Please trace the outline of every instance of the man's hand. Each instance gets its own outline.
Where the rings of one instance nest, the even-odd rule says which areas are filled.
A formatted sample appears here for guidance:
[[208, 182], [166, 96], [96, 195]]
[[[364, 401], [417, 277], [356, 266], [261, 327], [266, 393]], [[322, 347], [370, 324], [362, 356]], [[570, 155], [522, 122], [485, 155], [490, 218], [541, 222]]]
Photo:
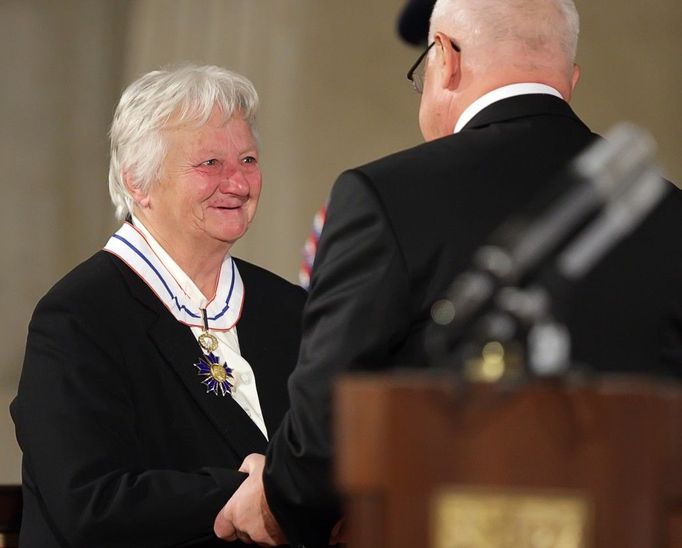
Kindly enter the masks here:
[[329, 545], [334, 545], [346, 543], [348, 542], [347, 537], [347, 533], [345, 525], [345, 519], [341, 518], [335, 525], [331, 532], [329, 541]]
[[271, 546], [286, 544], [286, 540], [274, 517], [271, 513], [264, 494], [262, 475], [265, 462], [264, 455], [254, 453], [247, 456], [238, 470], [250, 474], [219, 513], [214, 521], [214, 532], [220, 538], [227, 541], [239, 540], [243, 542]]

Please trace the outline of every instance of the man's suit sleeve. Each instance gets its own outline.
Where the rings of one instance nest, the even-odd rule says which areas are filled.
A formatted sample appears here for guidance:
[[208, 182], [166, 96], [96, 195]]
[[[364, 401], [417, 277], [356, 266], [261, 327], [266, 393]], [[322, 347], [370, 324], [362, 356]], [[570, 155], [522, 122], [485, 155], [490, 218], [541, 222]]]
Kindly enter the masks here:
[[389, 357], [404, 340], [409, 326], [410, 307], [407, 268], [386, 213], [370, 183], [361, 172], [350, 171], [342, 174], [333, 189], [314, 267], [309, 296], [304, 312], [302, 341], [298, 364], [289, 381], [290, 410], [269, 444], [264, 482], [268, 503], [291, 543], [310, 547], [326, 545], [332, 527], [339, 516], [338, 502], [333, 486], [333, 438], [331, 432], [332, 396], [333, 382], [341, 374], [355, 370], [381, 369], [388, 366]]

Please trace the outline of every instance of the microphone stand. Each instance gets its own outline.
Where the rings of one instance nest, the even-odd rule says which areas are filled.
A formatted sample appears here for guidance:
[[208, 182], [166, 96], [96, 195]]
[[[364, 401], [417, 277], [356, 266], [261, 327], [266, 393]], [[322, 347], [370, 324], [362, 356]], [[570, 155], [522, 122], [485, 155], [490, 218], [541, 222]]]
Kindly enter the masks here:
[[562, 189], [558, 196], [544, 197], [522, 213], [502, 224], [490, 240], [475, 253], [471, 268], [455, 278], [444, 296], [432, 306], [432, 321], [425, 333], [426, 349], [433, 366], [451, 368], [453, 363], [466, 380], [492, 382], [503, 380], [516, 381], [532, 376], [556, 376], [565, 374], [571, 369], [570, 336], [566, 327], [555, 319], [553, 300], [586, 275], [618, 242], [635, 228], [658, 203], [669, 189], [654, 163], [655, 144], [650, 135], [632, 124], [622, 123], [611, 130], [604, 140], [598, 140], [577, 157], [551, 187]]

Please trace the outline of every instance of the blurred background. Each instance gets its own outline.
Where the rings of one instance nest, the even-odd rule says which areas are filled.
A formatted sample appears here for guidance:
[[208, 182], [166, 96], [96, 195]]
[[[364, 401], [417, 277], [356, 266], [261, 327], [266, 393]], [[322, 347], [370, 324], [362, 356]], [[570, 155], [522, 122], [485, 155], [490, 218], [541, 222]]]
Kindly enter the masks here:
[[[0, 294], [4, 311], [0, 340], [0, 484], [20, 482], [20, 458], [7, 408], [15, 393], [22, 361], [27, 325], [37, 300], [67, 271], [102, 247], [116, 226], [107, 190], [108, 128], [119, 95], [128, 82], [159, 66], [185, 61], [223, 65], [252, 79], [262, 99], [258, 123], [265, 187], [255, 222], [232, 252], [296, 282], [302, 247], [315, 211], [324, 201], [339, 171], [422, 141], [417, 124], [418, 99], [404, 75], [422, 49], [401, 39], [396, 27], [407, 0], [29, 0], [0, 0], [0, 173], [2, 189]], [[572, 106], [595, 131], [603, 133], [617, 121], [630, 120], [648, 129], [658, 141], [660, 162], [668, 179], [682, 182], [682, 31], [682, 3], [678, 0], [575, 0], [582, 18], [578, 58], [583, 74]]]

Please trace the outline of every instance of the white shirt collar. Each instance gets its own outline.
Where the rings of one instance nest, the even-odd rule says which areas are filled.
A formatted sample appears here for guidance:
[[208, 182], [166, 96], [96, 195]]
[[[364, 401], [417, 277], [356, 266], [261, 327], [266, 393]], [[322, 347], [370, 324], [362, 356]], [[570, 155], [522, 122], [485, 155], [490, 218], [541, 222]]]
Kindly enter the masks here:
[[201, 309], [205, 309], [211, 329], [226, 331], [235, 326], [239, 319], [243, 303], [244, 293], [243, 283], [235, 263], [228, 252], [223, 260], [215, 296], [212, 300], [208, 301], [195, 284], [154, 238], [138, 219], [134, 219], [135, 226], [126, 222], [110, 239], [104, 249], [122, 259], [152, 290], [179, 322], [194, 327], [203, 327]]
[[[229, 365], [233, 372], [231, 396], [243, 409], [267, 439], [268, 433], [260, 404], [255, 375], [248, 361], [241, 356], [236, 328], [236, 324], [241, 314], [244, 294], [243, 284], [236, 265], [228, 253], [223, 260], [216, 296], [212, 301], [208, 301], [191, 279], [154, 238], [140, 220], [133, 216], [133, 224], [125, 223], [110, 239], [104, 249], [120, 258], [142, 278], [178, 321], [189, 326], [196, 338], [204, 331], [199, 310], [204, 307], [210, 320], [210, 327], [218, 341], [217, 354], [224, 363]], [[200, 376], [196, 382], [202, 382]]]
[[182, 290], [192, 302], [201, 308], [205, 308], [208, 303], [208, 299], [203, 294], [193, 281], [181, 268], [157, 241], [151, 233], [137, 217], [132, 215], [132, 225], [141, 232], [150, 248], [163, 264]]
[[535, 83], [517, 83], [504, 86], [491, 91], [478, 98], [465, 109], [458, 119], [454, 129], [454, 133], [458, 133], [477, 114], [485, 108], [495, 102], [514, 96], [530, 94], [549, 94], [563, 99], [562, 95], [554, 88], [545, 84]]

